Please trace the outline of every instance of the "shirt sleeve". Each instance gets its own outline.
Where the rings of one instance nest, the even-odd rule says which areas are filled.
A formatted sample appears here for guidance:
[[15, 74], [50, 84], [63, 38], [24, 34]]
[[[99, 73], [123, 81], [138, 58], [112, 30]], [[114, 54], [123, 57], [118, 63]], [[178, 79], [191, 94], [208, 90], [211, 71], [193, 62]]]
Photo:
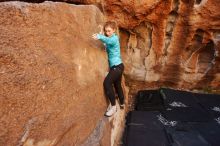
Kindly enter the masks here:
[[97, 34], [97, 38], [104, 43], [108, 45], [111, 45], [117, 43], [117, 38], [115, 37], [107, 37], [101, 34]]

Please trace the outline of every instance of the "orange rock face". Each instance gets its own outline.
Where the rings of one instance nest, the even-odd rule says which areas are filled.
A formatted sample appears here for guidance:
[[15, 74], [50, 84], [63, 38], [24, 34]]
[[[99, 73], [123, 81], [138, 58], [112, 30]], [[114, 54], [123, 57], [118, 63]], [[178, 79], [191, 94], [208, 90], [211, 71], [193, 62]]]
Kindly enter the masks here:
[[197, 0], [193, 1], [187, 0], [170, 0], [166, 1], [160, 0], [132, 1], [106, 0], [104, 3], [104, 14], [107, 15], [109, 20], [116, 20], [121, 28], [121, 47], [123, 51], [123, 56], [126, 67], [126, 73], [129, 78], [136, 80], [143, 81], [152, 87], [168, 86], [169, 87], [190, 89], [210, 87], [214, 89], [219, 89], [220, 85], [219, 49], [220, 33], [220, 3], [216, 0]]
[[189, 89], [193, 89], [197, 88], [202, 89], [208, 88], [215, 89], [220, 89], [219, 49], [220, 31], [220, 4], [218, 0], [151, 0], [144, 0], [140, 1], [132, 0], [107, 0], [103, 1], [99, 0], [63, 0], [66, 2], [80, 4], [93, 4], [99, 7], [108, 20], [115, 20], [118, 24], [120, 28], [122, 49], [124, 62], [126, 66], [125, 71], [127, 77], [133, 80], [143, 81], [149, 85], [148, 87], [159, 87], [164, 86], [169, 87]]
[[103, 23], [103, 16], [96, 6], [79, 6], [59, 3], [47, 2], [40, 4], [31, 4], [20, 2], [5, 2], [0, 4], [0, 11], [1, 15], [0, 20], [0, 79], [1, 88], [0, 93], [0, 146], [22, 145], [29, 146], [39, 145], [43, 146], [62, 145], [79, 145], [87, 139], [96, 126], [101, 117], [103, 117], [107, 103], [103, 91], [103, 80], [108, 69], [106, 54], [102, 49], [103, 47], [99, 42], [92, 39], [91, 35], [99, 30], [97, 26]]

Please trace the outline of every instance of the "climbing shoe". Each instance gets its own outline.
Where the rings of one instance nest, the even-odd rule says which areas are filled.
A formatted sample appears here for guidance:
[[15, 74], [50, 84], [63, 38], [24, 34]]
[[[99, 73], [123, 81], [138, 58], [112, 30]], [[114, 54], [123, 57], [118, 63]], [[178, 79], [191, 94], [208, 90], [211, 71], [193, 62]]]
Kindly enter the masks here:
[[109, 110], [106, 111], [105, 116], [110, 117], [115, 113], [117, 112], [116, 104], [115, 106], [111, 106]]

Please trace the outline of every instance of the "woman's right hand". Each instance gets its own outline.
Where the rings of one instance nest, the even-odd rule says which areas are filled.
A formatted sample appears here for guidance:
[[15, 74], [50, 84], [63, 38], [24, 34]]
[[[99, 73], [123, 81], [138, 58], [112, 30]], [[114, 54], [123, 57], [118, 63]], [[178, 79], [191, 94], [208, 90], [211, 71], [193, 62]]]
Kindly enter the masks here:
[[92, 38], [96, 40], [98, 40], [97, 33], [96, 33], [92, 35]]

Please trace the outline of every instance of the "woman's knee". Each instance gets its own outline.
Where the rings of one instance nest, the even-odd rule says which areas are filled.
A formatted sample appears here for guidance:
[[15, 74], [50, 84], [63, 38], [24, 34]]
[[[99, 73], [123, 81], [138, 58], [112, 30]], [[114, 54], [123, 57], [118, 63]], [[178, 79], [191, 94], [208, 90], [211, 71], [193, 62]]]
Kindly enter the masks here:
[[105, 78], [104, 83], [103, 81], [103, 85], [105, 89], [109, 87], [111, 83], [109, 79]]

